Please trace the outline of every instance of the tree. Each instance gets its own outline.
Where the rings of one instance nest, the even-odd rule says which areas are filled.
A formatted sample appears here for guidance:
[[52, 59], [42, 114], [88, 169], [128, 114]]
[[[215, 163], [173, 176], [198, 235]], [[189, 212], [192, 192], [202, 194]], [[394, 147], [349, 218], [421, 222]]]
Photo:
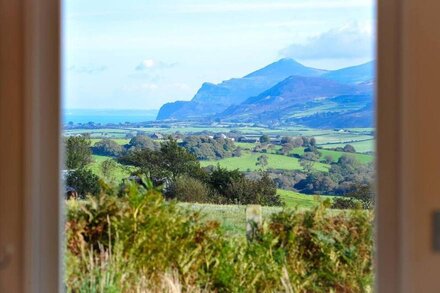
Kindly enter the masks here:
[[356, 151], [354, 147], [352, 145], [348, 144], [344, 146], [343, 151], [346, 152], [351, 153], [355, 153]]
[[291, 144], [293, 142], [293, 138], [289, 136], [284, 136], [283, 138], [282, 136], [281, 143], [282, 145], [287, 144]]
[[68, 172], [66, 179], [66, 185], [75, 189], [79, 193], [80, 198], [84, 198], [88, 194], [94, 195], [98, 195], [100, 191], [99, 177], [94, 174], [90, 170], [83, 168], [79, 169]]
[[304, 152], [303, 159], [311, 161], [319, 161], [320, 155], [320, 153], [316, 151], [314, 152]]
[[212, 160], [225, 158], [234, 156], [234, 151], [236, 147], [234, 143], [231, 139], [225, 139], [221, 137], [215, 138], [211, 138], [208, 136], [186, 136], [181, 144], [181, 146], [188, 150], [192, 154], [196, 156], [200, 160]]
[[220, 165], [219, 165], [209, 174], [209, 178], [207, 180], [208, 184], [214, 189], [216, 190], [222, 195], [226, 196], [226, 190], [229, 185], [233, 182], [238, 180], [244, 177], [243, 173], [241, 173], [238, 169], [234, 170], [228, 170], [225, 168], [220, 167]]
[[261, 166], [262, 170], [263, 169], [268, 165], [268, 156], [266, 155], [262, 155], [257, 158], [256, 166]]
[[315, 163], [314, 161], [303, 159], [305, 158], [301, 158], [300, 160], [300, 164], [305, 172], [308, 173], [310, 173], [313, 169], [313, 167]]
[[303, 156], [302, 156], [300, 160], [300, 164], [303, 168], [305, 172], [310, 173], [313, 169], [314, 164], [319, 160], [320, 154], [316, 152], [305, 152]]
[[144, 149], [148, 149], [153, 150], [158, 149], [158, 145], [149, 137], [145, 135], [139, 134], [138, 135], [132, 138], [129, 143], [129, 148]]
[[233, 157], [239, 157], [243, 154], [242, 153], [241, 147], [237, 147], [233, 152]]
[[185, 202], [193, 202], [204, 203], [209, 202], [209, 197], [210, 191], [208, 186], [204, 183], [197, 179], [185, 175], [178, 178], [173, 182], [171, 183], [170, 187], [166, 190], [165, 195], [167, 198], [174, 199]]
[[112, 159], [107, 159], [100, 164], [100, 168], [102, 173], [104, 177], [111, 181], [113, 180], [113, 176], [112, 176], [117, 166], [117, 163]]
[[270, 137], [267, 135], [262, 135], [259, 139], [260, 143], [262, 144], [266, 144], [270, 143]]
[[324, 158], [325, 163], [330, 164], [333, 162], [333, 156], [329, 155], [326, 155]]
[[162, 144], [159, 152], [160, 156], [161, 165], [163, 169], [168, 171], [173, 179], [179, 175], [188, 174], [192, 176], [197, 176], [200, 171], [200, 164], [194, 155], [190, 154], [187, 150], [183, 148], [178, 145], [176, 140], [170, 139]]
[[362, 208], [365, 209], [372, 209], [374, 206], [375, 202], [375, 198], [374, 193], [370, 185], [362, 185], [358, 184], [354, 186], [353, 187], [353, 191], [348, 194], [347, 195], [347, 196], [355, 199], [361, 202], [362, 204]]
[[122, 146], [118, 144], [114, 141], [110, 139], [103, 139], [95, 144], [92, 148], [94, 154], [99, 155], [116, 157], [120, 155], [123, 151], [124, 150]]
[[70, 136], [65, 140], [66, 150], [66, 167], [69, 169], [78, 169], [84, 167], [91, 162], [91, 142], [88, 136]]
[[265, 172], [262, 177], [258, 179], [254, 180], [243, 177], [233, 181], [228, 185], [225, 193], [230, 203], [243, 204], [258, 204], [268, 206], [279, 206], [283, 204], [280, 198], [277, 194], [276, 185], [274, 181], [268, 176]]
[[301, 180], [296, 184], [295, 184], [294, 188], [304, 193], [309, 194], [328, 194], [332, 192], [337, 185], [331, 178], [324, 173], [315, 172], [313, 173], [309, 173], [305, 179]]
[[141, 149], [135, 149], [130, 151], [119, 159], [120, 164], [132, 165], [138, 167], [140, 172], [151, 177], [155, 183], [157, 182], [169, 179], [173, 180], [181, 175], [189, 175], [193, 177], [203, 176], [202, 171], [196, 157], [188, 152], [187, 150], [179, 146], [175, 139], [170, 139], [161, 144], [160, 150], [152, 150], [147, 148]]
[[293, 145], [289, 143], [285, 144], [284, 145], [283, 143], [282, 148], [281, 150], [282, 154], [287, 155], [293, 150]]

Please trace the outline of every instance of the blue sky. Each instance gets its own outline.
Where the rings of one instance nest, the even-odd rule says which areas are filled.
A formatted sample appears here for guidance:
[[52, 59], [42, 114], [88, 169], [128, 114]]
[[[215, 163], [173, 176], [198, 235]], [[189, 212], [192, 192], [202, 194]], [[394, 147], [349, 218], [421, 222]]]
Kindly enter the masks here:
[[134, 109], [158, 109], [163, 103], [178, 100], [190, 100], [204, 81], [217, 83], [223, 80], [244, 75], [284, 57], [294, 58], [306, 65], [327, 69], [334, 69], [366, 62], [373, 59], [375, 12], [373, 0], [203, 0], [138, 0], [64, 0], [63, 17], [63, 92], [65, 108]]

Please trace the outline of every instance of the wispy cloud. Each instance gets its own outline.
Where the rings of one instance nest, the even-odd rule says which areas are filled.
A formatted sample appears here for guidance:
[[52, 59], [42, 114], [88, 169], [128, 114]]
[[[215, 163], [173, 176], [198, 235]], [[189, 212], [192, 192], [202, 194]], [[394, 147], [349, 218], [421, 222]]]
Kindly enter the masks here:
[[98, 65], [100, 66], [95, 65], [91, 65], [81, 66], [71, 65], [73, 66], [68, 67], [68, 71], [76, 73], [85, 74], [91, 74], [100, 73], [105, 71], [109, 68], [107, 66], [103, 65]]
[[148, 83], [132, 84], [127, 84], [122, 87], [123, 90], [129, 92], [151, 91], [155, 91], [155, 90], [159, 89], [159, 85], [155, 83], [147, 82]]
[[371, 26], [365, 25], [363, 26], [353, 22], [352, 24], [330, 30], [315, 36], [309, 38], [305, 43], [301, 44], [294, 43], [280, 51], [280, 55], [286, 57], [304, 59], [316, 59], [349, 58], [374, 58], [374, 48], [375, 38]]
[[182, 5], [173, 8], [176, 12], [187, 13], [216, 13], [233, 12], [256, 11], [281, 10], [313, 9], [324, 9], [358, 7], [372, 7], [374, 2], [371, 0], [351, 0], [321, 1], [323, 0], [315, 1], [311, 0], [307, 1], [303, 0], [299, 1], [279, 2], [229, 3], [194, 4]]
[[136, 66], [135, 69], [137, 71], [145, 71], [153, 69], [156, 69], [171, 68], [173, 67], [178, 64], [174, 63], [167, 63], [165, 62], [152, 59], [145, 59]]

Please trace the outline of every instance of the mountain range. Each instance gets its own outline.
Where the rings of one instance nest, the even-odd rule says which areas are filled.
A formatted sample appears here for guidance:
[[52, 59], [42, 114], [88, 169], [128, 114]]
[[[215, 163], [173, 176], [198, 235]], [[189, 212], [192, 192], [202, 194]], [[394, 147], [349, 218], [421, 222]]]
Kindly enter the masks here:
[[240, 78], [235, 78], [224, 81], [218, 84], [204, 82], [191, 101], [179, 101], [163, 105], [158, 113], [157, 120], [219, 120], [235, 122], [258, 122], [268, 124], [299, 124], [312, 127], [324, 128], [337, 127], [369, 127], [373, 125], [374, 95], [374, 61], [356, 66], [330, 71], [307, 67], [292, 59], [285, 58]]

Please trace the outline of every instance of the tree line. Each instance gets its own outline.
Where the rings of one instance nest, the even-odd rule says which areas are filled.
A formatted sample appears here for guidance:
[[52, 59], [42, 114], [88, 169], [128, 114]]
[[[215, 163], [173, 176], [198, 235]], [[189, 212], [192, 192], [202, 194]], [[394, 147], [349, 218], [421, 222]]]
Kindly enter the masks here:
[[[261, 173], [259, 177], [250, 179], [237, 170], [231, 171], [218, 166], [214, 168], [202, 168], [196, 156], [180, 145], [174, 139], [170, 138], [158, 144], [139, 138], [133, 138], [129, 143], [130, 147], [115, 159], [121, 164], [136, 168], [128, 180], [135, 178], [150, 178], [156, 187], [162, 185], [166, 198], [192, 202], [231, 204], [248, 204], [281, 205], [282, 203], [276, 192], [276, 186], [273, 180], [265, 173]], [[88, 193], [95, 194], [99, 193], [100, 179], [86, 167], [91, 161], [92, 148], [89, 137], [67, 137], [66, 144], [67, 161], [66, 165], [69, 170], [66, 181], [67, 185], [76, 188], [81, 195]], [[124, 183], [121, 183], [120, 189], [124, 188]]]

